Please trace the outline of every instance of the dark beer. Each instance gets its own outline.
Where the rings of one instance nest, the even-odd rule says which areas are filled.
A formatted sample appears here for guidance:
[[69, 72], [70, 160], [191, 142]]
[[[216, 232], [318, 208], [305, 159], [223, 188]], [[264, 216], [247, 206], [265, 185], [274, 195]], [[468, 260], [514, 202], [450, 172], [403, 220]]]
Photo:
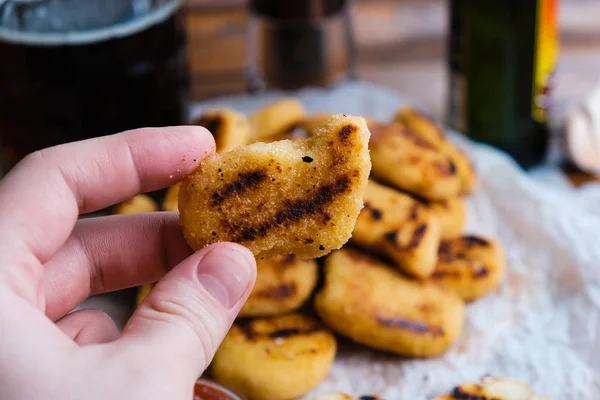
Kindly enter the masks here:
[[[177, 125], [187, 122], [187, 73], [186, 44], [181, 1], [161, 1], [160, 5], [139, 16], [132, 16], [130, 9], [125, 20], [112, 25], [74, 31], [49, 31], [44, 27], [35, 29], [7, 27], [0, 22], [0, 123], [0, 133], [2, 169], [6, 170], [27, 154], [35, 150], [62, 143], [109, 134], [140, 127]], [[0, 8], [0, 16], [7, 11]]]
[[464, 132], [474, 139], [494, 146], [507, 152], [524, 167], [531, 166], [544, 160], [548, 147], [550, 134], [548, 120], [551, 104], [554, 70], [558, 55], [557, 0], [508, 0], [502, 1], [450, 0], [449, 66], [450, 72], [449, 123], [456, 129]]

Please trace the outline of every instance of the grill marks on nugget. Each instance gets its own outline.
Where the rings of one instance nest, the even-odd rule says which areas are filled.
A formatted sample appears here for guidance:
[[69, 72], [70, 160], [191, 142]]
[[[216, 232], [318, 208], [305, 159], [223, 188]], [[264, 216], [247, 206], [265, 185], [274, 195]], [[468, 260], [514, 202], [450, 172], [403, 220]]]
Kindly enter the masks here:
[[265, 181], [268, 175], [265, 169], [260, 169], [262, 170], [253, 171], [237, 175], [240, 177], [235, 181], [225, 186], [224, 190], [213, 193], [212, 198], [212, 205], [215, 206], [221, 205], [227, 198], [245, 191], [258, 185], [262, 182]]
[[[445, 241], [441, 242], [438, 252], [438, 256], [439, 262], [446, 263], [451, 263], [457, 261], [468, 261], [470, 266], [470, 274], [473, 279], [479, 279], [487, 277], [490, 272], [488, 267], [479, 260], [473, 258], [465, 252], [461, 251], [458, 247], [462, 241], [464, 248], [468, 250], [477, 247], [486, 247], [490, 245], [485, 239], [473, 236], [466, 236], [456, 241]], [[458, 278], [461, 276], [461, 272], [457, 270], [436, 270], [432, 275], [433, 278], [440, 278], [451, 277]]]
[[354, 125], [349, 124], [342, 127], [339, 132], [338, 135], [342, 144], [347, 145], [345, 146], [352, 145], [351, 136], [352, 134], [356, 132], [358, 128]]
[[195, 172], [183, 181], [179, 201], [182, 205], [180, 217], [186, 239], [192, 248], [200, 248], [217, 241], [230, 241], [244, 244], [259, 258], [295, 253], [301, 256], [320, 256], [340, 247], [349, 239], [357, 216], [362, 205], [361, 199], [371, 166], [368, 144], [370, 133], [362, 117], [335, 115], [311, 137], [301, 141], [277, 141], [270, 143], [254, 143], [207, 157]]
[[453, 399], [460, 400], [495, 400], [484, 395], [484, 391], [482, 387], [476, 384], [474, 388], [479, 394], [475, 394], [472, 392], [469, 393], [467, 390], [460, 387], [457, 387], [452, 391], [451, 396]]
[[[389, 231], [384, 234], [384, 238], [391, 243], [397, 248], [400, 249], [409, 250], [418, 247], [422, 240], [427, 230], [427, 224], [421, 224], [415, 229], [413, 233], [412, 238], [409, 244], [405, 246], [400, 245], [400, 244], [397, 240], [398, 235], [398, 231], [396, 230]], [[412, 219], [412, 212], [410, 216]]]
[[[258, 226], [244, 226], [243, 223], [232, 224], [226, 221], [222, 221], [222, 225], [230, 230], [234, 237], [233, 242], [246, 242], [255, 240], [259, 237], [266, 237], [271, 230], [282, 225], [289, 225], [306, 217], [318, 214], [323, 214], [323, 220], [326, 224], [331, 218], [330, 214], [326, 211], [326, 206], [331, 203], [339, 196], [350, 190], [351, 180], [348, 176], [341, 176], [334, 183], [322, 186], [314, 197], [286, 202], [284, 207], [269, 220]], [[257, 171], [253, 171], [239, 175], [238, 180], [226, 186], [224, 190], [213, 194], [213, 206], [220, 206], [226, 199], [250, 189], [257, 187], [263, 182], [268, 181], [269, 175], [265, 169]], [[345, 146], [353, 146], [352, 136], [359, 129], [356, 125], [346, 124], [339, 130], [338, 135], [341, 143]], [[332, 149], [334, 164], [339, 165], [347, 162], [345, 157]], [[309, 164], [314, 158], [306, 156], [301, 159]], [[307, 238], [303, 242], [310, 245], [315, 239]], [[354, 171], [353, 177], [358, 177], [358, 171]], [[278, 172], [282, 172], [278, 165]]]
[[477, 383], [468, 383], [455, 387], [450, 393], [436, 397], [431, 400], [535, 400], [542, 400], [547, 398], [538, 395], [531, 390], [526, 384], [520, 381], [486, 375]]
[[467, 248], [484, 247], [486, 247], [490, 245], [490, 243], [484, 239], [479, 237], [473, 236], [466, 236], [461, 239]]
[[453, 291], [466, 301], [472, 301], [496, 289], [502, 281], [506, 262], [503, 250], [499, 243], [490, 239], [472, 236], [464, 236], [459, 238], [442, 241], [438, 251], [438, 263], [434, 272], [431, 276], [431, 280]]
[[320, 332], [325, 330], [322, 326], [315, 323], [313, 324], [302, 321], [305, 323], [299, 323], [294, 326], [279, 326], [281, 327], [272, 326], [264, 327], [259, 325], [260, 321], [254, 320], [245, 320], [247, 321], [238, 322], [237, 325], [243, 333], [247, 340], [287, 338], [295, 336], [309, 335], [315, 333]]
[[255, 293], [256, 296], [260, 297], [264, 297], [268, 298], [282, 300], [280, 299], [285, 299], [296, 294], [297, 290], [297, 285], [293, 282], [289, 283], [283, 283], [278, 286], [272, 287]]
[[443, 336], [445, 333], [442, 327], [432, 325], [400, 317], [385, 318], [380, 316], [381, 317], [377, 317], [377, 322], [385, 327], [394, 328], [404, 329], [418, 334], [425, 334], [430, 335], [434, 337]]
[[243, 223], [233, 226], [226, 221], [221, 221], [225, 227], [229, 226], [235, 242], [243, 242], [255, 240], [258, 236], [262, 237], [266, 237], [271, 230], [283, 225], [289, 225], [306, 217], [322, 213], [325, 220], [328, 214], [326, 207], [331, 203], [339, 196], [350, 190], [351, 182], [350, 178], [346, 176], [342, 176], [331, 184], [322, 186], [314, 197], [285, 202], [283, 208], [265, 222], [257, 226], [243, 226]]
[[447, 160], [443, 162], [439, 161], [435, 163], [435, 166], [440, 174], [443, 176], [452, 176], [457, 174], [457, 168], [455, 163], [449, 158]]
[[371, 218], [376, 221], [378, 221], [382, 219], [383, 213], [380, 209], [373, 207], [368, 201], [364, 203], [364, 209], [370, 212]]
[[422, 147], [422, 148], [435, 151], [436, 149], [435, 145], [430, 142], [426, 139], [420, 136], [410, 129], [405, 128], [397, 132], [402, 136], [417, 146]]

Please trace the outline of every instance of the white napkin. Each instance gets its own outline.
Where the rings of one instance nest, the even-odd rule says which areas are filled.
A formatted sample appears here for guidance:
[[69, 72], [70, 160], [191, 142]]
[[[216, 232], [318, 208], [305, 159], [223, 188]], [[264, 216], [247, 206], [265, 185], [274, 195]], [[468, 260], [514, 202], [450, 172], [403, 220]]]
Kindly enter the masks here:
[[[352, 395], [371, 394], [381, 396], [388, 400], [428, 399], [461, 383], [477, 381], [485, 374], [522, 380], [550, 399], [600, 399], [600, 186], [593, 185], [577, 190], [573, 189], [557, 169], [544, 166], [527, 175], [505, 155], [487, 146], [476, 144], [454, 133], [453, 138], [472, 158], [480, 176], [480, 185], [468, 202], [468, 231], [497, 237], [506, 248], [509, 268], [502, 289], [468, 306], [466, 327], [458, 343], [444, 356], [429, 360], [408, 360], [372, 351], [364, 347], [347, 343], [341, 343], [339, 354], [329, 376], [314, 392], [345, 391]], [[312, 89], [293, 94], [302, 100], [309, 112], [326, 111], [356, 114], [388, 120], [400, 105], [410, 103], [407, 99], [392, 91], [366, 83], [354, 83], [332, 90]], [[287, 94], [283, 93], [271, 93], [258, 97], [244, 95], [212, 100], [191, 109], [192, 116], [209, 107], [226, 105], [247, 113]]]

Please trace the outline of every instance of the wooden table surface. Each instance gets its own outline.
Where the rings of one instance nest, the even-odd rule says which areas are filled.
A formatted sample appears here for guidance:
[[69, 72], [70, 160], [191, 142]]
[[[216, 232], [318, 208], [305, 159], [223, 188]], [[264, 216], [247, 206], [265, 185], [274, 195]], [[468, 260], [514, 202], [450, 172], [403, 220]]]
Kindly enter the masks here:
[[[447, 33], [447, 0], [355, 0], [353, 7], [353, 14], [359, 62], [359, 78], [392, 88], [412, 98], [435, 118], [442, 118], [445, 111], [447, 74], [445, 49]], [[246, 0], [188, 0], [187, 22], [189, 39], [190, 67], [192, 74], [192, 91], [195, 99], [199, 100], [219, 95], [242, 92], [246, 89], [243, 71], [246, 48], [245, 34], [248, 19]], [[592, 86], [600, 82], [600, 0], [561, 0], [559, 13], [561, 49], [554, 100], [555, 105], [554, 120], [560, 121], [566, 110], [581, 101]], [[587, 181], [589, 177], [579, 174], [576, 182]]]

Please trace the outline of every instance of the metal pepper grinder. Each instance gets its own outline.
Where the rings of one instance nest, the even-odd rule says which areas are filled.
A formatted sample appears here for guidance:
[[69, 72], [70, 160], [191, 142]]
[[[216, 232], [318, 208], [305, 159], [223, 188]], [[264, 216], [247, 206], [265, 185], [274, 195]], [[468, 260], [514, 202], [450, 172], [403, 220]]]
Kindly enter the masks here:
[[269, 89], [295, 90], [305, 87], [325, 87], [356, 78], [356, 58], [355, 43], [351, 12], [351, 0], [250, 0], [250, 16], [247, 48], [246, 75], [249, 92], [254, 92]]

